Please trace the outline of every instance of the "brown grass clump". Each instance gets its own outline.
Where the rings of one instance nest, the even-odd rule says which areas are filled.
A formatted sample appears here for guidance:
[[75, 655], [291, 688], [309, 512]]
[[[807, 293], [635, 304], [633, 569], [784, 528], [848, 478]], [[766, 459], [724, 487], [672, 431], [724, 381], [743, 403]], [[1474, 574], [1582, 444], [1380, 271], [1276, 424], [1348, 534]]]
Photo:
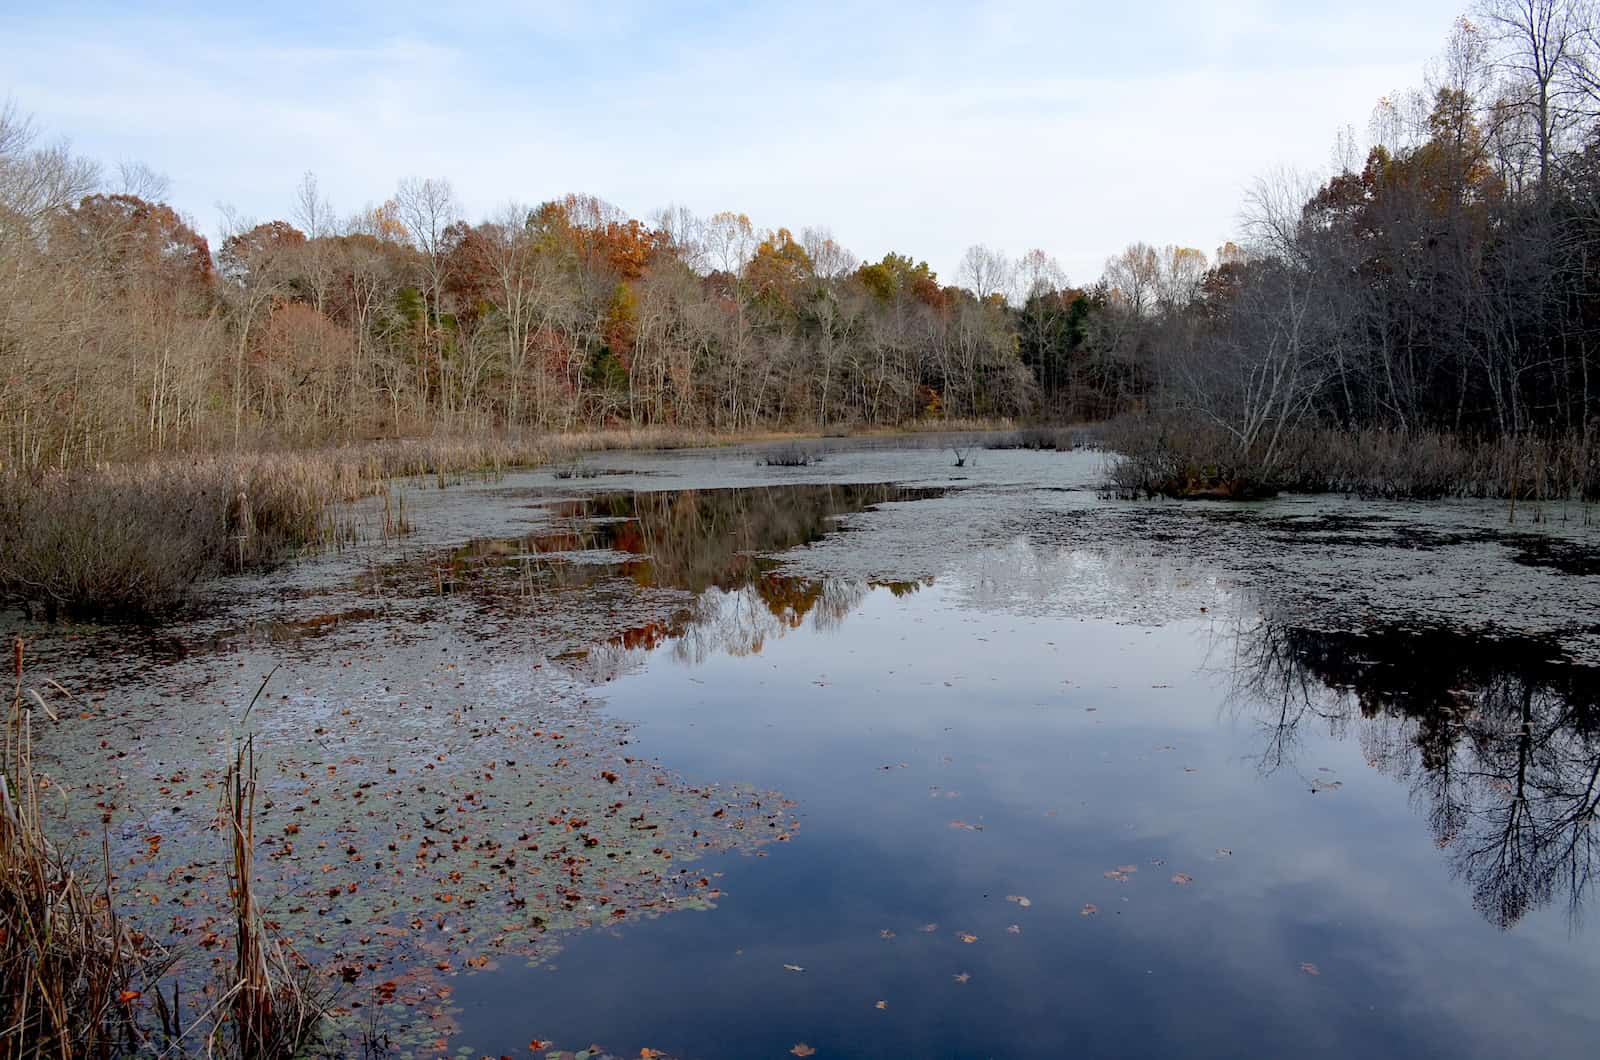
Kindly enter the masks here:
[[1147, 416], [1119, 419], [1106, 430], [1106, 445], [1118, 454], [1108, 469], [1107, 492], [1123, 497], [1155, 496], [1248, 499], [1283, 491], [1310, 493], [1330, 492], [1389, 499], [1489, 498], [1531, 502], [1600, 499], [1600, 439], [1578, 433], [1547, 436], [1524, 435], [1478, 440], [1445, 433], [1303, 428], [1282, 441], [1270, 464], [1256, 451], [1241, 452], [1232, 437], [1217, 427], [1173, 417]]
[[332, 542], [341, 532], [332, 515], [338, 502], [374, 491], [374, 483], [348, 464], [287, 456], [258, 456], [163, 462], [29, 476], [0, 474], [0, 602], [14, 602], [49, 617], [147, 617], [184, 608], [198, 582], [223, 574], [267, 567], [302, 549]]
[[70, 858], [45, 836], [39, 802], [50, 781], [36, 771], [32, 750], [34, 705], [47, 717], [53, 717], [41, 697], [23, 690], [23, 642], [14, 643], [15, 686], [0, 761], [0, 1055], [8, 1058], [91, 1057], [136, 1050], [144, 1039], [136, 1019], [136, 1001], [166, 968], [161, 952], [121, 923], [112, 904], [108, 873], [104, 888], [91, 885]]

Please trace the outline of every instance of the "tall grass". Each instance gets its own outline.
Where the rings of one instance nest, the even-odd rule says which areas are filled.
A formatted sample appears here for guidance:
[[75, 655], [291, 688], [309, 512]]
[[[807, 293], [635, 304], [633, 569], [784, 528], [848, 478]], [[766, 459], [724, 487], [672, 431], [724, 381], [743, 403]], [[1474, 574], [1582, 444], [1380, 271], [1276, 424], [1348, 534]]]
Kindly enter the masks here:
[[198, 582], [221, 574], [270, 566], [296, 551], [334, 541], [341, 529], [333, 517], [336, 503], [372, 492], [377, 484], [348, 463], [289, 456], [247, 456], [153, 463], [31, 476], [0, 475], [0, 602], [13, 602], [51, 617], [146, 617], [184, 608]]
[[49, 782], [37, 772], [33, 756], [34, 705], [47, 717], [51, 716], [43, 700], [23, 689], [24, 650], [21, 639], [14, 643], [15, 684], [0, 761], [0, 1055], [8, 1058], [93, 1057], [135, 1050], [143, 1040], [134, 1003], [167, 967], [161, 949], [129, 930], [116, 914], [107, 873], [103, 888], [91, 884], [70, 857], [46, 837], [39, 797]]
[[[386, 491], [389, 479], [412, 477], [430, 479], [442, 487], [472, 473], [498, 474], [510, 469], [573, 461], [583, 453], [622, 449], [672, 449], [795, 438], [794, 434], [763, 431], [731, 435], [690, 429], [653, 427], [525, 436], [440, 436], [428, 439], [381, 441], [322, 449], [170, 458], [68, 470], [24, 472], [0, 469], [0, 606], [19, 606], [32, 615], [98, 620], [159, 618], [193, 607], [205, 582], [228, 573], [268, 569], [290, 557], [346, 539], [354, 533], [352, 522], [339, 516], [343, 503]], [[945, 429], [992, 427], [1003, 422], [943, 421], [918, 427]], [[404, 532], [405, 523], [386, 508], [385, 531]]]
[[218, 1023], [212, 1046], [222, 1043], [224, 1055], [248, 1058], [294, 1057], [314, 1036], [327, 1008], [309, 980], [292, 967], [279, 940], [267, 933], [254, 887], [254, 832], [257, 777], [253, 736], [238, 747], [229, 764], [224, 783], [223, 822], [229, 833], [230, 859], [230, 895], [235, 926], [235, 959], [230, 986], [222, 998], [229, 1019]]
[[[176, 986], [169, 1005], [159, 986], [176, 962], [169, 951], [127, 925], [118, 914], [110, 877], [108, 844], [103, 846], [107, 870], [98, 886], [47, 836], [40, 801], [50, 782], [36, 768], [33, 751], [34, 707], [54, 721], [45, 700], [23, 686], [24, 646], [18, 638], [13, 651], [15, 682], [0, 761], [0, 1057], [10, 1060], [46, 1060], [136, 1054], [223, 1057], [257, 1060], [295, 1056], [312, 1040], [327, 1009], [325, 994], [312, 987], [312, 975], [295, 972], [280, 941], [266, 930], [254, 884], [256, 770], [253, 739], [246, 739], [231, 758], [225, 777], [221, 817], [229, 842], [229, 899], [235, 927], [235, 960], [217, 991], [218, 1000], [183, 1027]], [[148, 1029], [140, 1017], [154, 1008], [160, 1030]]]
[[1118, 454], [1108, 469], [1107, 491], [1123, 497], [1156, 496], [1246, 499], [1282, 491], [1314, 493], [1332, 492], [1391, 499], [1491, 498], [1518, 501], [1600, 500], [1600, 438], [1579, 433], [1473, 439], [1446, 433], [1314, 428], [1299, 430], [1282, 442], [1270, 465], [1255, 451], [1240, 452], [1232, 437], [1218, 428], [1178, 418], [1150, 416], [1121, 419], [1106, 428], [1105, 444]]

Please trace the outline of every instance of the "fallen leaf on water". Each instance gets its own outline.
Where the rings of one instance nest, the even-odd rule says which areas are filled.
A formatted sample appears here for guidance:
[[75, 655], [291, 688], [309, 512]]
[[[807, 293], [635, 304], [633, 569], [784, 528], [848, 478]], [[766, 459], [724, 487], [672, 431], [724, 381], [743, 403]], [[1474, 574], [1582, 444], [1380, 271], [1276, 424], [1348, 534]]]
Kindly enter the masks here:
[[119, 1002], [123, 1004], [128, 1004], [137, 999], [141, 996], [141, 991], [135, 990], [121, 990], [118, 995]]
[[1007, 901], [1015, 903], [1024, 908], [1031, 907], [1031, 900], [1025, 896], [1015, 895], [1009, 895], [1005, 897]]
[[975, 943], [978, 937], [974, 934], [963, 932], [958, 932], [957, 936], [963, 943], [970, 944]]
[[548, 1048], [553, 1044], [549, 1040], [535, 1039], [530, 1040], [529, 1046], [530, 1051], [540, 1051]]
[[640, 1050], [640, 1056], [641, 1060], [660, 1060], [667, 1055], [662, 1052], [649, 1047], [645, 1047]]
[[1299, 966], [1302, 972], [1314, 976], [1320, 976], [1320, 971], [1315, 963], [1307, 962], [1301, 962]]
[[875, 1003], [875, 1008], [881, 1010], [887, 1010], [887, 1004], [886, 1000], [880, 1000]]
[[963, 984], [967, 983], [971, 977], [970, 973], [963, 972], [954, 975], [953, 978], [955, 982]]
[[790, 1052], [794, 1055], [800, 1057], [808, 1057], [816, 1054], [816, 1049], [803, 1042], [797, 1044], [791, 1048]]
[[1013, 924], [1007, 927], [1007, 932], [1011, 934], [1017, 935], [1021, 933], [1021, 929], [1019, 925]]
[[783, 967], [787, 970], [795, 972], [803, 972], [804, 970], [802, 966], [786, 963]]
[[1098, 907], [1091, 903], [1086, 903], [1080, 911], [1080, 916], [1091, 916], [1098, 913]]
[[1193, 877], [1185, 873], [1180, 872], [1172, 875], [1170, 879], [1172, 883], [1179, 885], [1187, 885], [1193, 883]]

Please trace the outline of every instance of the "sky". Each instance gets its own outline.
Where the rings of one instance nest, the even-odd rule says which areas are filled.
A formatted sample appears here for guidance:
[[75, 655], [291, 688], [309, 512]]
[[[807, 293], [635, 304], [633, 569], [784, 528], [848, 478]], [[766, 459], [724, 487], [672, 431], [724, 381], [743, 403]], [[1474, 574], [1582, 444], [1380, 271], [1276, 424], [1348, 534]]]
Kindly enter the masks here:
[[171, 178], [171, 202], [214, 238], [224, 204], [256, 222], [289, 217], [295, 187], [308, 169], [341, 216], [389, 197], [402, 177], [447, 177], [467, 218], [479, 221], [509, 202], [536, 203], [571, 192], [593, 193], [642, 218], [669, 204], [747, 213], [758, 228], [826, 226], [849, 251], [872, 261], [892, 250], [926, 260], [949, 281], [965, 248], [980, 242], [1014, 257], [1038, 247], [1059, 258], [1073, 283], [1093, 282], [1107, 257], [1134, 241], [1214, 249], [1237, 231], [1241, 201], [1255, 178], [1288, 167], [1314, 174], [1327, 170], [1341, 128], [1361, 135], [1380, 95], [1420, 84], [1465, 0], [1347, 0], [1339, 5], [1239, 0], [1212, 2], [831, 3], [497, 2], [201, 4], [0, 1], [0, 93], [50, 135], [107, 164], [137, 159]]

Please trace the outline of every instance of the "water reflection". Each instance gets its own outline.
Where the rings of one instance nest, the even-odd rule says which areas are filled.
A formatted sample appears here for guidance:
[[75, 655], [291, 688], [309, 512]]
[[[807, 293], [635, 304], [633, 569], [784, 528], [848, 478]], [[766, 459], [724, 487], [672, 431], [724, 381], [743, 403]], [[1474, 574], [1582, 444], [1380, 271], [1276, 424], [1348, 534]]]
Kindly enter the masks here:
[[586, 675], [606, 682], [643, 666], [649, 654], [664, 647], [679, 661], [698, 666], [717, 652], [736, 657], [759, 654], [767, 644], [808, 624], [819, 633], [837, 629], [876, 588], [901, 598], [933, 584], [934, 579], [896, 581], [790, 576], [771, 569], [757, 572], [746, 584], [729, 590], [712, 589], [700, 594], [691, 605], [665, 620], [638, 625], [588, 651]]
[[1562, 899], [1575, 919], [1593, 882], [1596, 862], [1596, 819], [1600, 804], [1600, 672], [1561, 660], [1549, 646], [1530, 640], [1477, 637], [1442, 628], [1382, 628], [1359, 633], [1322, 631], [1292, 624], [1268, 613], [1240, 623], [1234, 639], [1233, 700], [1261, 718], [1264, 739], [1258, 763], [1265, 772], [1299, 768], [1298, 751], [1307, 734], [1345, 737], [1354, 732], [1369, 765], [1407, 785], [1453, 871], [1470, 886], [1475, 907], [1492, 924], [1509, 929], [1531, 911]]
[[[1596, 858], [1594, 822], [1600, 802], [1600, 673], [1567, 663], [1541, 642], [1473, 636], [1445, 628], [1374, 628], [1360, 633], [1319, 630], [1250, 600], [1237, 600], [1239, 617], [1224, 631], [1231, 654], [1231, 701], [1261, 724], [1261, 741], [1251, 752], [1264, 774], [1295, 771], [1314, 792], [1339, 783], [1299, 763], [1301, 752], [1330, 738], [1358, 740], [1368, 765], [1406, 785], [1456, 875], [1469, 886], [1477, 911], [1502, 930], [1559, 899], [1575, 917], [1591, 886]], [[834, 631], [878, 588], [900, 597], [933, 584], [933, 580], [891, 582], [861, 577], [807, 577], [786, 573], [771, 554], [810, 544], [838, 529], [837, 519], [882, 503], [936, 497], [941, 491], [876, 485], [818, 485], [602, 494], [556, 502], [556, 528], [518, 539], [475, 541], [451, 553], [451, 568], [459, 576], [504, 567], [516, 568], [527, 594], [607, 583], [686, 591], [695, 595], [594, 639], [570, 660], [592, 680], [609, 681], [640, 670], [657, 651], [696, 666], [716, 654], [750, 657], [794, 630]], [[947, 599], [964, 610], [1110, 619], [1155, 624], [1204, 614], [1235, 597], [1233, 582], [1215, 571], [1186, 564], [1149, 545], [1131, 550], [1069, 548], [1023, 535], [948, 560]]]
[[888, 484], [817, 484], [699, 490], [609, 493], [560, 501], [550, 507], [559, 527], [517, 539], [476, 539], [452, 553], [451, 566], [459, 570], [486, 562], [518, 561], [563, 586], [621, 572], [643, 588], [674, 588], [699, 593], [709, 589], [734, 590], [754, 583], [772, 565], [761, 560], [763, 554], [809, 545], [838, 529], [837, 520], [884, 503], [920, 500], [944, 495], [943, 489], [920, 489]]

